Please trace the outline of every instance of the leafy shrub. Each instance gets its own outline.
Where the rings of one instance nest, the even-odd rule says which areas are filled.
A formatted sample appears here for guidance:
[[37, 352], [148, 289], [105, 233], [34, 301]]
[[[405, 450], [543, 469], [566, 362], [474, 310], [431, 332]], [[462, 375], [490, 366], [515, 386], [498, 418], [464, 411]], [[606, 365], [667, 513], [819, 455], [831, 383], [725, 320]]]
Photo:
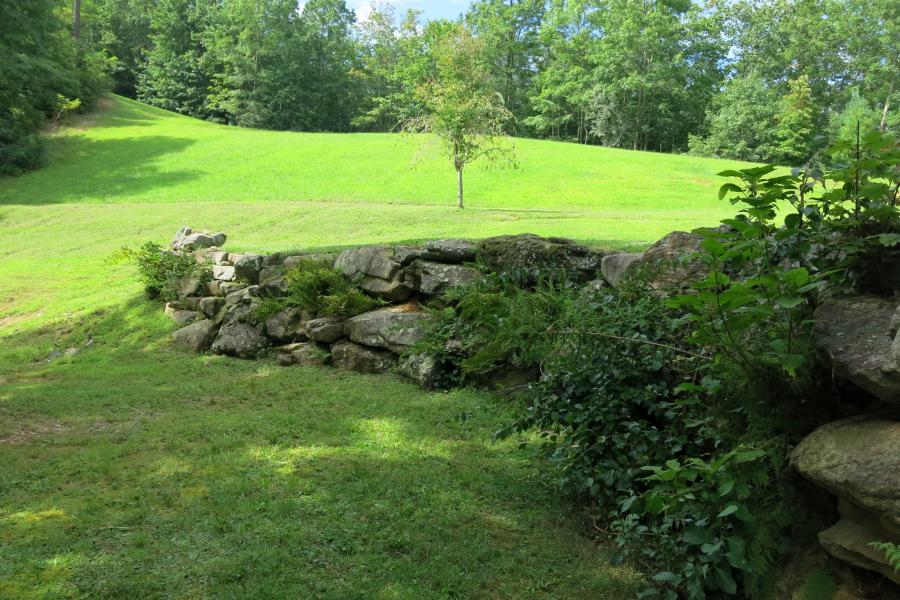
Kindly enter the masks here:
[[665, 565], [665, 570], [654, 573], [652, 580], [656, 587], [645, 590], [644, 597], [660, 595], [667, 598], [704, 599], [710, 591], [716, 595], [736, 595], [740, 587], [746, 590], [760, 590], [771, 578], [777, 557], [788, 549], [787, 538], [777, 533], [791, 523], [791, 513], [778, 506], [779, 494], [773, 492], [771, 482], [783, 466], [784, 459], [780, 453], [739, 446], [708, 461], [700, 458], [670, 459], [662, 466], [643, 467], [650, 474], [643, 479], [648, 488], [640, 495], [627, 498], [622, 504], [623, 517], [613, 523], [613, 529], [618, 532], [618, 543], [634, 556], [652, 566]]
[[199, 261], [193, 254], [181, 253], [165, 248], [155, 242], [147, 241], [137, 251], [123, 247], [115, 257], [133, 261], [137, 266], [139, 276], [149, 297], [169, 301], [178, 299], [184, 280], [194, 278], [199, 280], [201, 284], [212, 280], [212, 267], [210, 261]]
[[328, 261], [309, 259], [300, 262], [285, 273], [285, 278], [288, 290], [284, 297], [270, 299], [259, 308], [264, 317], [284, 308], [291, 307], [298, 308], [320, 317], [329, 316], [338, 316], [351, 317], [385, 305], [385, 302], [367, 295], [340, 271], [334, 268]]

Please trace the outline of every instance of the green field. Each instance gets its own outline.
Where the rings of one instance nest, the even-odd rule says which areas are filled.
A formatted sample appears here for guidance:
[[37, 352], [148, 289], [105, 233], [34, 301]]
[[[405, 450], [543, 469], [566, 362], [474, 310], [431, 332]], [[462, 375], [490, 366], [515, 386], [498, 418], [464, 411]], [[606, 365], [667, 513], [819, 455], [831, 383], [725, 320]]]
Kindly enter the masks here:
[[107, 261], [116, 249], [150, 240], [166, 242], [180, 225], [226, 231], [231, 250], [324, 249], [367, 243], [526, 232], [565, 236], [605, 247], [643, 247], [671, 230], [713, 224], [730, 213], [728, 204], [716, 201], [717, 172], [737, 163], [528, 140], [518, 141], [520, 170], [471, 170], [466, 174], [468, 209], [454, 209], [454, 172], [447, 161], [421, 150], [423, 139], [383, 134], [304, 134], [233, 129], [183, 117], [114, 97], [102, 109], [52, 136], [51, 162], [42, 170], [0, 182], [0, 598], [478, 598], [620, 598], [629, 596], [634, 573], [608, 566], [608, 553], [580, 535], [584, 528], [540, 477], [541, 464], [513, 442], [492, 445], [490, 435], [510, 416], [507, 402], [477, 392], [427, 393], [391, 377], [370, 377], [177, 353], [165, 343], [173, 327], [155, 304], [143, 299], [131, 267]]

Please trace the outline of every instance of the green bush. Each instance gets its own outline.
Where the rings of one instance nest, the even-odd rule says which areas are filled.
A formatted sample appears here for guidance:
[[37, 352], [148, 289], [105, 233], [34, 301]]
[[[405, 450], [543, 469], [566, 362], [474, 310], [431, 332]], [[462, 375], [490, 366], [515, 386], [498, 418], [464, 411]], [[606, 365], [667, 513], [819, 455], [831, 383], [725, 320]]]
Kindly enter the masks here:
[[202, 284], [212, 280], [212, 267], [210, 261], [198, 261], [194, 255], [177, 252], [167, 249], [152, 241], [148, 241], [137, 250], [121, 249], [117, 257], [131, 260], [136, 264], [139, 277], [148, 296], [166, 301], [176, 300], [179, 296], [183, 284], [186, 279], [195, 278]]
[[328, 261], [308, 259], [300, 262], [285, 273], [287, 288], [287, 294], [283, 297], [267, 299], [260, 308], [263, 317], [288, 307], [298, 308], [318, 317], [331, 316], [351, 317], [385, 305], [385, 302], [367, 295], [340, 271], [336, 269]]

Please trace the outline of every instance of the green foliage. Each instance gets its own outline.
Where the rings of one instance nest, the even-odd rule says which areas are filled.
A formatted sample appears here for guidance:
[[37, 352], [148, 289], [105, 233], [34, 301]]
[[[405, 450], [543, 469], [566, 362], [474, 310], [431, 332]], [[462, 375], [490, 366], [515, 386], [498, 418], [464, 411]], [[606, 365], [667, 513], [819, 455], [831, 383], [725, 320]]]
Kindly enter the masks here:
[[307, 259], [288, 269], [285, 276], [288, 291], [286, 296], [270, 299], [262, 304], [261, 310], [264, 316], [286, 307], [296, 307], [318, 317], [331, 316], [351, 317], [384, 305], [384, 301], [376, 299], [367, 295], [340, 271], [336, 269], [327, 261], [312, 259]]
[[772, 492], [771, 481], [783, 466], [781, 454], [739, 446], [708, 461], [700, 458], [670, 459], [662, 466], [644, 467], [646, 489], [642, 494], [626, 498], [621, 507], [623, 516], [612, 525], [618, 533], [618, 542], [638, 559], [666, 569], [652, 575], [653, 588], [647, 590], [641, 597], [687, 598], [701, 600], [711, 594], [717, 597], [737, 595], [739, 589], [751, 591], [759, 581], [771, 576], [777, 557], [787, 549], [786, 539], [781, 537], [776, 544], [762, 543], [766, 529], [777, 529], [790, 523], [776, 521], [785, 515], [772, 510], [778, 503]]
[[778, 140], [777, 150], [779, 155], [776, 159], [785, 164], [801, 164], [811, 157], [812, 137], [816, 123], [815, 108], [812, 101], [809, 79], [805, 74], [788, 82], [789, 92], [782, 100], [781, 109], [777, 116], [778, 123], [775, 133]]
[[158, 298], [164, 301], [178, 300], [183, 283], [188, 279], [197, 279], [201, 284], [212, 280], [212, 264], [206, 260], [200, 260], [192, 254], [178, 252], [165, 248], [155, 242], [147, 241], [137, 250], [121, 248], [113, 258], [133, 261], [137, 265], [138, 274], [147, 295], [152, 298]]
[[898, 572], [900, 572], [900, 545], [888, 542], [873, 542], [869, 544], [872, 548], [882, 552], [884, 552], [886, 558], [889, 564]]

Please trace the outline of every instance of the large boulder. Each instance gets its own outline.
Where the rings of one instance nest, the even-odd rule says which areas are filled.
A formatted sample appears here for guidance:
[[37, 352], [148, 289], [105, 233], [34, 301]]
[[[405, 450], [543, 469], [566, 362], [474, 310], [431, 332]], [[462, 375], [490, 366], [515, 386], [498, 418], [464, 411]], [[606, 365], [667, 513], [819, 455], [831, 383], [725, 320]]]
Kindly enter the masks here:
[[897, 334], [893, 320], [900, 309], [898, 301], [872, 296], [851, 296], [827, 299], [815, 312], [813, 338], [823, 357], [837, 375], [852, 382], [883, 401], [895, 403], [900, 402], [900, 338]]
[[206, 317], [210, 319], [215, 319], [225, 304], [225, 299], [217, 296], [212, 296], [208, 297], [200, 298], [197, 309]]
[[443, 379], [446, 374], [445, 369], [442, 368], [438, 360], [432, 355], [424, 353], [414, 353], [400, 358], [397, 365], [397, 372], [426, 389], [433, 389], [439, 387], [444, 383]]
[[234, 273], [236, 279], [252, 284], [259, 284], [260, 272], [265, 268], [267, 257], [259, 254], [244, 254], [239, 259], [234, 262]]
[[458, 239], [446, 239], [427, 242], [422, 257], [428, 260], [450, 263], [460, 263], [473, 261], [476, 257], [476, 246], [470, 241]]
[[214, 353], [244, 358], [255, 358], [267, 350], [272, 345], [267, 337], [263, 335], [258, 327], [245, 322], [235, 321], [226, 321], [222, 326], [211, 348]]
[[346, 320], [342, 317], [320, 317], [322, 318], [312, 319], [306, 322], [305, 327], [306, 335], [313, 341], [325, 344], [330, 344], [335, 342], [344, 337], [344, 327]]
[[[842, 499], [839, 503], [840, 520], [830, 528], [819, 533], [818, 537], [820, 544], [826, 552], [836, 558], [852, 565], [879, 573], [900, 585], [900, 573], [889, 562], [883, 551], [873, 548], [870, 544], [874, 542], [884, 542], [891, 539], [869, 514]], [[894, 541], [899, 541], [895, 536]]]
[[279, 365], [284, 366], [296, 365], [307, 366], [326, 366], [330, 360], [330, 353], [327, 348], [323, 347], [318, 344], [309, 342], [301, 342], [292, 344], [278, 348], [278, 353], [276, 359]]
[[421, 260], [415, 260], [407, 270], [406, 279], [407, 285], [425, 295], [434, 296], [440, 295], [452, 288], [474, 282], [482, 276], [477, 269], [462, 265], [450, 264]]
[[226, 265], [213, 265], [213, 279], [219, 281], [233, 281], [236, 279], [235, 268], [234, 266]]
[[617, 287], [623, 277], [633, 265], [640, 263], [643, 257], [642, 253], [614, 253], [603, 257], [601, 263], [601, 269], [604, 279], [613, 287]]
[[344, 331], [347, 337], [354, 342], [367, 346], [386, 349], [398, 353], [412, 346], [422, 339], [427, 334], [427, 327], [431, 319], [429, 314], [425, 312], [414, 302], [406, 305], [383, 308], [362, 314], [349, 319], [346, 323]]
[[184, 326], [200, 318], [200, 313], [194, 310], [187, 309], [185, 305], [180, 302], [173, 301], [166, 304], [163, 313], [179, 326]]
[[297, 308], [290, 307], [279, 310], [267, 318], [265, 324], [268, 337], [278, 342], [295, 342], [308, 340], [305, 327], [308, 315], [304, 315], [303, 311]]
[[171, 338], [174, 344], [180, 347], [196, 352], [202, 352], [208, 349], [215, 338], [218, 331], [218, 326], [213, 320], [205, 319], [191, 324], [178, 330], [172, 334]]
[[481, 262], [494, 271], [516, 271], [527, 274], [527, 279], [534, 281], [540, 273], [563, 273], [568, 279], [578, 282], [585, 282], [595, 279], [600, 269], [602, 255], [569, 239], [552, 237], [546, 238], [531, 234], [520, 234], [488, 238], [478, 242], [478, 255]]
[[886, 414], [878, 416], [860, 416], [831, 423], [821, 427], [802, 440], [792, 453], [790, 462], [801, 475], [835, 495], [875, 515], [883, 526], [896, 535], [900, 535], [900, 423], [897, 419], [900, 414]]
[[172, 250], [188, 252], [206, 248], [223, 246], [227, 238], [226, 234], [220, 232], [211, 234], [206, 232], [195, 232], [191, 227], [182, 227], [177, 233], [171, 244]]
[[649, 288], [662, 294], [680, 291], [706, 276], [709, 270], [698, 254], [701, 249], [701, 244], [705, 238], [700, 234], [675, 231], [662, 238], [645, 251], [640, 262], [646, 272]]
[[347, 250], [341, 253], [335, 261], [335, 267], [353, 280], [365, 291], [377, 297], [393, 302], [399, 302], [408, 299], [413, 292], [403, 281], [402, 263], [397, 260], [395, 249], [388, 246], [367, 246]]
[[338, 368], [364, 373], [382, 373], [387, 371], [395, 365], [397, 358], [394, 354], [388, 351], [370, 348], [348, 341], [344, 341], [333, 345], [331, 349], [332, 365]]

